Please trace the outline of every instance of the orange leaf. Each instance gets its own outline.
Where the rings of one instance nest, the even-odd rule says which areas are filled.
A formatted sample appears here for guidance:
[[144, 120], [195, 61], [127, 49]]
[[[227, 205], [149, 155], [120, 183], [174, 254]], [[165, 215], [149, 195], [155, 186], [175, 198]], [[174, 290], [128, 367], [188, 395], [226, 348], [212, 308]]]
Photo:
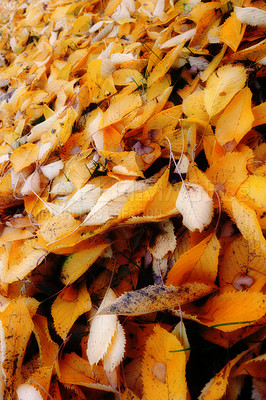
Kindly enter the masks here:
[[225, 43], [235, 52], [240, 44], [244, 34], [245, 30], [245, 28], [237, 18], [235, 12], [231, 12], [230, 16], [229, 16], [223, 24], [221, 28], [220, 35], [220, 40], [224, 43]]
[[167, 284], [177, 286], [187, 281], [192, 282], [198, 281], [210, 284], [214, 284], [217, 275], [218, 259], [220, 245], [216, 235], [211, 234], [195, 246], [193, 247], [185, 253], [181, 255], [169, 272], [167, 278]]
[[110, 386], [106, 377], [106, 374], [102, 366], [91, 366], [89, 362], [80, 357], [74, 353], [66, 354], [60, 361], [60, 382], [64, 384], [75, 385], [81, 385], [86, 387], [95, 389], [109, 391], [115, 393], [117, 392]]
[[219, 329], [225, 332], [230, 332], [245, 326], [263, 317], [266, 311], [266, 296], [259, 292], [254, 292], [242, 291], [238, 292], [228, 291], [224, 291], [207, 300], [203, 307], [201, 307], [198, 317], [201, 321], [201, 322], [210, 327], [216, 325], [217, 325]]
[[31, 143], [27, 143], [15, 149], [11, 155], [10, 160], [14, 169], [16, 173], [20, 171], [24, 168], [28, 166], [37, 161], [37, 157], [39, 152], [39, 147], [35, 144]]

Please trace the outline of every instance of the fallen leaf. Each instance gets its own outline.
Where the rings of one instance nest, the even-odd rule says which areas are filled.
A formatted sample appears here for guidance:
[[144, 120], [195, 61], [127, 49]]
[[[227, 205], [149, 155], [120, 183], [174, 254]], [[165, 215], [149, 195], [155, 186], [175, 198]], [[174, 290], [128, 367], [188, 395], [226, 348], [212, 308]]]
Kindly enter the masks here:
[[204, 92], [204, 104], [208, 113], [210, 118], [219, 112], [224, 109], [224, 108], [238, 91], [242, 89], [245, 84], [246, 80], [246, 73], [244, 67], [240, 66], [234, 66], [229, 64], [219, 68], [219, 69], [208, 78]]
[[98, 315], [141, 315], [156, 311], [161, 311], [169, 308], [173, 308], [201, 297], [209, 293], [213, 290], [210, 286], [198, 283], [193, 283], [191, 284], [185, 284], [179, 287], [160, 285], [151, 285], [144, 288], [123, 294], [109, 305], [104, 307], [98, 311]]
[[177, 198], [176, 205], [177, 208], [183, 217], [183, 223], [189, 230], [193, 231], [197, 229], [201, 232], [206, 225], [207, 225], [211, 222], [213, 214], [213, 205], [212, 200], [202, 186], [196, 184], [183, 182], [179, 193]]
[[77, 290], [71, 286], [65, 287], [57, 297], [53, 304], [51, 308], [51, 313], [53, 318], [55, 329], [57, 333], [62, 339], [66, 339], [68, 333], [77, 318], [86, 312], [90, 310], [92, 306], [90, 296], [87, 290], [85, 284]]
[[183, 349], [183, 348], [177, 337], [158, 326], [156, 326], [153, 332], [149, 337], [146, 343], [146, 347], [142, 361], [142, 376], [144, 395], [146, 399], [187, 399], [187, 387], [185, 375], [185, 370], [186, 360], [184, 352], [176, 352]]

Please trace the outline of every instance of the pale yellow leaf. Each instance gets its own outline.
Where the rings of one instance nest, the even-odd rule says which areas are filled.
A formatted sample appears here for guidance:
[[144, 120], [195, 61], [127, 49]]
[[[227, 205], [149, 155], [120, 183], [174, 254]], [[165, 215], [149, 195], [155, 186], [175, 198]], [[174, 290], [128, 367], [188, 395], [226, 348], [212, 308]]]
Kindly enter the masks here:
[[25, 383], [19, 385], [16, 391], [17, 392], [18, 398], [20, 400], [30, 400], [28, 399], [35, 400], [43, 400], [43, 398], [41, 394], [34, 386], [27, 383]]
[[62, 204], [60, 212], [68, 211], [70, 213], [75, 216], [78, 216], [90, 212], [91, 209], [96, 203], [101, 194], [101, 187], [96, 187], [92, 184], [86, 184], [81, 188], [76, 191], [64, 204]]
[[181, 320], [174, 328], [171, 333], [175, 335], [180, 342], [184, 349], [184, 350], [186, 357], [186, 362], [187, 362], [190, 356], [190, 344], [188, 339], [187, 332], [185, 326], [185, 325]]
[[44, 121], [39, 124], [35, 125], [31, 130], [30, 134], [28, 135], [27, 140], [29, 142], [33, 142], [38, 140], [41, 139], [41, 136], [52, 129], [57, 122], [61, 119], [64, 118], [64, 113], [66, 109], [66, 106], [64, 106], [60, 109], [50, 117]]
[[174, 226], [171, 220], [167, 220], [159, 223], [159, 229], [163, 231], [157, 235], [155, 241], [153, 245], [148, 247], [149, 252], [153, 255], [154, 258], [160, 259], [164, 257], [169, 251], [173, 252], [175, 248], [176, 244], [176, 237], [174, 233]]
[[41, 170], [44, 175], [50, 180], [54, 179], [59, 173], [62, 168], [63, 170], [64, 165], [62, 161], [63, 160], [59, 160], [43, 166], [41, 166]]
[[109, 346], [107, 352], [103, 357], [103, 364], [105, 371], [110, 372], [112, 373], [116, 367], [120, 364], [123, 358], [125, 350], [126, 339], [124, 330], [122, 326], [118, 321], [117, 324], [117, 329], [113, 338], [110, 345]]
[[255, 7], [236, 7], [238, 6], [234, 7], [234, 8], [236, 16], [239, 21], [244, 24], [248, 24], [253, 26], [257, 26], [266, 27], [266, 11], [263, 10]]
[[98, 199], [96, 204], [92, 208], [90, 212], [84, 220], [83, 225], [98, 225], [103, 223], [114, 216], [118, 216], [120, 212], [130, 196], [150, 186], [150, 184], [146, 181], [138, 181], [124, 180], [116, 183], [106, 190]]
[[201, 232], [211, 221], [213, 213], [213, 205], [212, 200], [202, 186], [197, 184], [189, 183], [183, 183], [180, 191], [177, 198], [176, 205], [177, 208], [183, 217], [183, 223], [189, 230], [193, 231], [197, 229]]
[[91, 322], [90, 331], [88, 340], [87, 345], [87, 349], [86, 353], [89, 361], [91, 365], [96, 364], [102, 359], [106, 353], [111, 342], [117, 330], [117, 315], [101, 315], [101, 311], [111, 303], [115, 302], [116, 296], [113, 291], [109, 288], [106, 293], [104, 298], [99, 308], [97, 314], [93, 318]]

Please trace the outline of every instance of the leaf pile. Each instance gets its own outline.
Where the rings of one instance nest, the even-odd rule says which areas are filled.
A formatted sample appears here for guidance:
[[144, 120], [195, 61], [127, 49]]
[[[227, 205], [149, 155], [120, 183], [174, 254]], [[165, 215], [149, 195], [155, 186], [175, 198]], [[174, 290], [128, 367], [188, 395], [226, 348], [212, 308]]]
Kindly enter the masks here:
[[252, 377], [252, 398], [263, 398], [266, 361], [260, 346], [265, 334], [265, 273], [266, 243], [263, 233], [266, 228], [266, 145], [263, 141], [266, 120], [265, 85], [266, 66], [266, 6], [264, 1], [136, 0], [78, 1], [58, 0], [1, 0], [0, 27], [0, 188], [1, 233], [0, 240], [0, 316], [1, 346], [0, 399], [104, 399], [186, 399], [195, 394], [189, 374], [195, 354], [189, 340], [208, 343], [215, 348], [238, 349], [203, 381], [196, 395], [201, 399], [237, 399], [245, 382], [244, 376]]

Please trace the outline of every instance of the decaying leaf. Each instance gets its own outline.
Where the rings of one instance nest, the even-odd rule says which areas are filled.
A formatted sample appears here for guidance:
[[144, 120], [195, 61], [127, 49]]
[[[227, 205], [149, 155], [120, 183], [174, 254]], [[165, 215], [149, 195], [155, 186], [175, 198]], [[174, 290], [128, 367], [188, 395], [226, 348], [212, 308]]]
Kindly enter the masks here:
[[160, 285], [151, 285], [141, 289], [123, 294], [109, 305], [104, 307], [98, 311], [98, 315], [140, 315], [156, 311], [164, 310], [170, 308], [178, 307], [183, 304], [194, 300], [210, 293], [213, 289], [208, 285], [197, 283], [186, 284], [179, 287]]

